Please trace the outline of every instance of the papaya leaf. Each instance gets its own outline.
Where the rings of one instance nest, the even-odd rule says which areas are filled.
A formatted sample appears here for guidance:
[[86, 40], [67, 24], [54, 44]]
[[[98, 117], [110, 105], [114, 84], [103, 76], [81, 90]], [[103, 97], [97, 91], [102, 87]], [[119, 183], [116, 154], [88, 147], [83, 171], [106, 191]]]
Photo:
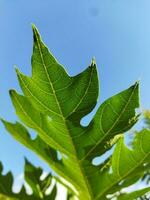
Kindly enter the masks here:
[[47, 196], [46, 192], [51, 185], [52, 183], [52, 175], [49, 173], [42, 181], [41, 177], [43, 173], [43, 171], [39, 166], [38, 168], [34, 167], [26, 158], [25, 163], [25, 170], [24, 174], [26, 183], [29, 185], [32, 191], [34, 196], [33, 198], [36, 199], [42, 199], [49, 200], [47, 199], [55, 200], [57, 192], [56, 183], [53, 187], [50, 194], [48, 195]]
[[[115, 193], [125, 187], [133, 184], [140, 179], [141, 175], [150, 163], [148, 157], [150, 152], [149, 143], [148, 143], [150, 135], [148, 129], [138, 134], [133, 143], [133, 150], [128, 149], [123, 142], [123, 136], [119, 139], [121, 134], [129, 130], [137, 121], [139, 116], [136, 112], [136, 109], [139, 108], [139, 83], [137, 82], [127, 89], [111, 97], [101, 104], [88, 126], [82, 126], [80, 122], [82, 118], [91, 112], [97, 103], [99, 91], [99, 84], [95, 59], [92, 61], [89, 67], [79, 74], [75, 76], [69, 76], [62, 65], [56, 60], [42, 40], [37, 28], [33, 24], [33, 36], [34, 40], [32, 60], [32, 76], [30, 77], [25, 75], [16, 69], [18, 78], [23, 94], [19, 94], [14, 90], [10, 90], [10, 95], [17, 114], [21, 121], [14, 124], [3, 120], [3, 122], [6, 128], [14, 138], [39, 155], [42, 159], [46, 161], [57, 174], [59, 176], [68, 182], [67, 186], [79, 200], [95, 200], [108, 199], [107, 195]], [[95, 157], [103, 155], [113, 147], [116, 142], [116, 146], [114, 151], [104, 163], [95, 166], [92, 161]], [[32, 140], [26, 126], [34, 130], [37, 134], [37, 138]], [[139, 149], [140, 144], [143, 150]], [[60, 156], [57, 155], [58, 151]]]
[[[13, 181], [13, 177], [11, 172], [9, 172], [5, 175], [2, 174], [3, 170], [3, 166], [1, 162], [0, 163], [0, 198], [3, 199], [10, 199], [10, 198], [15, 200], [15, 196], [12, 190]], [[22, 195], [25, 196], [26, 196], [26, 193], [23, 194], [24, 193], [22, 192]], [[23, 187], [22, 191], [23, 191], [25, 191]]]
[[[54, 179], [54, 178], [50, 173], [43, 179], [41, 179], [42, 173], [43, 175], [43, 171], [40, 167], [36, 167], [30, 163], [26, 158], [25, 161], [25, 167], [24, 174], [25, 184], [26, 182], [29, 186], [32, 192], [32, 193], [30, 196], [27, 192], [24, 185], [22, 187], [20, 191], [21, 192], [16, 193], [12, 190], [13, 184], [13, 176], [11, 172], [9, 172], [5, 175], [2, 175], [2, 170], [3, 170], [1, 162], [0, 165], [0, 199], [9, 200], [26, 200], [24, 199], [31, 200], [38, 200], [42, 199], [49, 200], [47, 199], [55, 200], [57, 193], [56, 181], [52, 183], [52, 179]], [[51, 187], [51, 190], [49, 194], [46, 194], [47, 190]]]
[[100, 192], [96, 199], [101, 199], [107, 195], [108, 194], [112, 194], [116, 192], [120, 189], [120, 190], [137, 182], [142, 177], [144, 173], [147, 169], [147, 165], [149, 168], [150, 158], [150, 130], [144, 129], [135, 136], [133, 143], [133, 149], [129, 149], [124, 143], [124, 141], [122, 137], [120, 140], [117, 144], [113, 153], [111, 161], [112, 162], [110, 168], [104, 171], [101, 177], [101, 186], [99, 185]]
[[[148, 128], [149, 130], [150, 126], [150, 111], [148, 110], [144, 110], [142, 114], [143, 114], [144, 126], [143, 128]], [[150, 182], [150, 166], [149, 166], [147, 171], [145, 171], [143, 177], [142, 176], [142, 181], [143, 181], [147, 184], [149, 184]]]

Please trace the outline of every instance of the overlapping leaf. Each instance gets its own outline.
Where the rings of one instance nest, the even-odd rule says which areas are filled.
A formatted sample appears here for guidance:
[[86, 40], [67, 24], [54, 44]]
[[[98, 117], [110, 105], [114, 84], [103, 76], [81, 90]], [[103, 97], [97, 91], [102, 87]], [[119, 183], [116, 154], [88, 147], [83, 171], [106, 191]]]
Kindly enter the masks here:
[[[124, 170], [125, 162], [128, 162], [127, 158], [135, 156], [134, 167], [132, 162], [129, 162], [130, 166], [129, 171], [134, 173], [134, 169], [138, 170], [141, 175], [143, 168], [143, 154], [137, 149], [136, 142], [134, 149], [133, 154], [123, 145], [122, 138], [118, 143], [112, 158], [108, 159], [107, 166], [112, 162], [112, 167], [104, 167], [105, 163], [98, 166], [93, 166], [92, 161], [96, 156], [100, 156], [112, 147], [114, 143], [114, 137], [130, 129], [136, 122], [138, 118], [136, 114], [135, 109], [139, 107], [139, 83], [137, 82], [129, 88], [105, 101], [98, 109], [94, 117], [88, 126], [84, 127], [80, 124], [80, 120], [93, 109], [96, 104], [98, 95], [98, 81], [96, 65], [94, 59], [88, 68], [80, 74], [73, 77], [69, 76], [64, 69], [53, 56], [42, 41], [37, 29], [33, 25], [34, 43], [32, 61], [32, 76], [30, 77], [23, 74], [17, 69], [17, 76], [24, 95], [19, 94], [13, 90], [10, 91], [12, 101], [18, 116], [25, 125], [35, 130], [37, 134], [37, 138], [32, 140], [28, 131], [22, 124], [18, 123], [14, 124], [4, 121], [5, 127], [14, 137], [41, 157], [63, 178], [72, 184], [72, 189], [80, 200], [107, 199], [107, 195], [118, 191], [122, 188], [132, 184], [139, 179], [138, 174], [130, 179], [130, 177], [124, 175]], [[61, 160], [57, 155], [58, 150], [61, 155]], [[121, 171], [119, 175], [117, 169], [119, 166]], [[120, 147], [122, 150], [122, 155], [120, 158]], [[111, 175], [109, 170], [113, 171]], [[117, 189], [114, 188], [117, 184]], [[121, 185], [119, 183], [123, 181]]]
[[129, 149], [124, 143], [124, 141], [122, 137], [115, 147], [115, 148], [111, 161], [112, 162], [109, 168], [105, 169], [101, 174], [101, 181], [99, 186], [97, 186], [100, 190], [101, 191], [97, 197], [96, 199], [103, 199], [108, 194], [112, 194], [120, 190], [125, 187], [127, 187], [137, 182], [142, 177], [144, 173], [150, 166], [150, 131], [146, 129], [137, 134], [135, 137], [133, 144], [133, 149]]
[[[14, 193], [12, 189], [13, 185], [13, 177], [11, 172], [9, 172], [5, 175], [2, 175], [2, 164], [0, 164], [0, 194], [1, 196], [0, 197], [5, 200], [38, 200], [43, 199], [47, 200], [48, 199], [55, 200], [57, 193], [56, 183], [55, 182], [53, 186], [51, 186], [52, 182], [52, 176], [53, 175], [49, 174], [42, 180], [41, 179], [41, 175], [43, 174], [43, 170], [41, 168], [37, 168], [33, 166], [30, 162], [26, 160], [25, 165], [25, 170], [24, 175], [25, 181], [30, 187], [32, 191], [32, 194], [30, 195], [27, 193], [25, 188], [24, 185], [22, 187], [19, 193]], [[50, 186], [52, 187], [51, 192], [48, 194], [46, 194], [46, 192]]]

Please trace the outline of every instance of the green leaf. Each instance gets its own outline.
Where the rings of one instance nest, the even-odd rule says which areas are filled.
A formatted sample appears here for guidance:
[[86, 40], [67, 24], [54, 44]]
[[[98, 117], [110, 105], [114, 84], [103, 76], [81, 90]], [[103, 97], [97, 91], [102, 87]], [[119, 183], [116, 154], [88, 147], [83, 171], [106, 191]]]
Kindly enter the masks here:
[[86, 114], [88, 114], [94, 107], [96, 103], [98, 94], [98, 80], [97, 76], [96, 65], [93, 60], [91, 64], [85, 71], [78, 75], [74, 77], [70, 77], [66, 72], [63, 67], [59, 64], [49, 51], [48, 49], [41, 40], [40, 36], [37, 30], [33, 24], [34, 42], [32, 61], [32, 77], [28, 77], [24, 75], [17, 70], [17, 73], [20, 84], [26, 96], [31, 97], [31, 101], [40, 111], [50, 115], [51, 118], [57, 120], [60, 122], [66, 118], [67, 118], [76, 112], [76, 119], [79, 120]]
[[9, 172], [5, 175], [2, 174], [3, 168], [2, 163], [0, 163], [0, 195], [1, 195], [0, 197], [3, 199], [10, 200], [8, 199], [17, 200], [25, 200], [25, 199], [29, 200], [34, 199], [32, 194], [32, 196], [29, 196], [26, 192], [26, 188], [25, 190], [24, 184], [22, 187], [19, 193], [14, 193], [12, 190], [13, 184], [13, 180], [14, 180], [13, 176], [11, 172]]
[[106, 194], [111, 194], [118, 191], [118, 190], [131, 185], [135, 182], [140, 179], [149, 166], [150, 160], [150, 130], [145, 129], [140, 132], [135, 136], [132, 149], [129, 149], [124, 143], [124, 141], [122, 137], [115, 147], [115, 148], [114, 152], [112, 156], [112, 162], [111, 166], [107, 170], [103, 171], [101, 178], [101, 182], [99, 186], [100, 192], [96, 199], [101, 199], [101, 198], [106, 196]]
[[6, 198], [10, 199], [8, 198], [16, 199], [13, 197], [15, 197], [13, 192], [12, 191], [13, 180], [13, 176], [12, 176], [11, 172], [9, 172], [5, 175], [2, 174], [3, 170], [3, 167], [1, 161], [0, 163], [0, 191], [1, 199], [8, 199]]
[[139, 96], [139, 83], [137, 82], [132, 86], [126, 90], [110, 98], [103, 103], [99, 108], [94, 118], [91, 123], [92, 128], [84, 138], [83, 140], [85, 144], [84, 146], [88, 146], [87, 151], [85, 156], [91, 158], [95, 156], [99, 156], [111, 147], [111, 143], [109, 143], [110, 139], [114, 137], [114, 136], [118, 134], [123, 133], [128, 130], [137, 122], [138, 116], [139, 115], [135, 115], [135, 108], [139, 108], [138, 94]]
[[[43, 170], [39, 167], [37, 168], [34, 166], [26, 159], [25, 162], [25, 168], [24, 175], [25, 181], [30, 187], [32, 191], [32, 193], [30, 196], [26, 191], [25, 186], [23, 185], [19, 193], [14, 193], [12, 189], [13, 183], [13, 176], [11, 172], [9, 172], [5, 175], [2, 175], [2, 165], [0, 162], [0, 199], [9, 200], [38, 200], [42, 199], [49, 200], [55, 200], [57, 194], [56, 181], [52, 183], [52, 178], [54, 178], [50, 173], [43, 179], [41, 181], [41, 175], [43, 174]], [[51, 190], [49, 194], [46, 194], [46, 190], [47, 191], [50, 186], [51, 188]]]
[[142, 196], [150, 192], [150, 187], [142, 189], [135, 191], [134, 191], [130, 193], [123, 194], [118, 197], [118, 200], [127, 200], [125, 199], [132, 200], [137, 199], [137, 198]]
[[[92, 111], [97, 102], [98, 94], [98, 80], [96, 64], [93, 59], [88, 68], [79, 74], [73, 77], [69, 76], [63, 67], [54, 57], [43, 42], [37, 29], [33, 25], [33, 32], [34, 40], [32, 62], [32, 76], [30, 77], [23, 74], [17, 69], [16, 71], [23, 95], [18, 94], [15, 90], [10, 90], [10, 95], [17, 114], [24, 125], [36, 131], [37, 135], [36, 139], [32, 141], [29, 133], [24, 126], [19, 123], [14, 124], [4, 121], [3, 122], [8, 131], [19, 141], [36, 153], [50, 165], [55, 172], [69, 183], [67, 185], [70, 189], [80, 200], [107, 199], [107, 194], [116, 191], [109, 180], [109, 171], [111, 163], [111, 157], [106, 163], [96, 166], [92, 164], [92, 160], [97, 156], [101, 156], [110, 149], [117, 142], [117, 149], [121, 139], [118, 143], [116, 138], [119, 138], [121, 134], [128, 130], [137, 122], [138, 118], [135, 111], [139, 106], [139, 83], [137, 82], [129, 88], [114, 96], [108, 99], [100, 106], [95, 115], [87, 127], [83, 127], [80, 122], [82, 118]], [[134, 177], [134, 181], [132, 181], [128, 178], [119, 180], [117, 175], [117, 180], [115, 179], [116, 184], [124, 179], [124, 185], [128, 185], [139, 179], [139, 176]], [[117, 150], [115, 150], [112, 159], [112, 169], [114, 170], [115, 155]], [[126, 161], [126, 152], [123, 152], [122, 159]], [[56, 156], [57, 150], [61, 156]], [[117, 187], [118, 191], [121, 189], [121, 185]], [[38, 143], [42, 148], [38, 150]], [[48, 150], [50, 156], [48, 157], [46, 151]]]
[[31, 139], [30, 133], [29, 132], [23, 125], [18, 122], [15, 123], [15, 124], [2, 120], [2, 121], [5, 126], [5, 127], [13, 137], [25, 146], [37, 154], [42, 159], [49, 164], [49, 166], [55, 170], [55, 172], [56, 172], [70, 182], [71, 180], [70, 178], [66, 176], [62, 163], [57, 157], [57, 153], [54, 149], [49, 146], [42, 140], [41, 140], [39, 136], [38, 135], [35, 139]]
[[49, 200], [47, 199], [55, 200], [57, 192], [56, 185], [54, 185], [50, 194], [48, 195], [46, 195], [46, 192], [51, 185], [52, 183], [52, 176], [53, 175], [49, 174], [42, 180], [41, 179], [42, 173], [43, 175], [43, 171], [39, 166], [38, 168], [34, 167], [26, 158], [25, 163], [25, 180], [31, 188], [35, 199], [42, 199]]
[[0, 200], [16, 200], [14, 198], [10, 198], [4, 195], [1, 195], [0, 193]]

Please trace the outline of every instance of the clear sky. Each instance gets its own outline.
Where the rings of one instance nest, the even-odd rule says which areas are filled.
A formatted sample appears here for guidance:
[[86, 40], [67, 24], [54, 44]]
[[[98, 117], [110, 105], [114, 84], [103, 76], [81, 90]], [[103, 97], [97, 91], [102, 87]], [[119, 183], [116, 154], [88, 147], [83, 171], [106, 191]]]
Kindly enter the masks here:
[[[70, 75], [74, 75], [80, 72], [86, 68], [94, 55], [95, 59], [96, 57], [101, 85], [100, 90], [100, 98], [99, 103], [114, 94], [128, 87], [136, 81], [140, 79], [141, 85], [141, 104], [142, 108], [150, 108], [150, 95], [149, 91], [150, 81], [150, 0], [103, 0], [38, 0], [0, 0], [0, 116], [10, 121], [14, 122], [17, 118], [8, 94], [9, 89], [14, 88], [20, 91], [14, 69], [14, 65], [17, 65], [21, 71], [27, 74], [31, 74], [31, 68], [30, 61], [32, 50], [32, 40], [31, 23], [35, 23], [42, 35], [43, 39], [57, 59], [65, 66]], [[45, 170], [49, 170], [47, 166], [28, 150], [14, 140], [4, 129], [2, 124], [0, 124], [0, 160], [4, 163], [5, 171], [12, 170], [16, 177], [23, 169], [24, 155], [35, 164], [43, 166]]]

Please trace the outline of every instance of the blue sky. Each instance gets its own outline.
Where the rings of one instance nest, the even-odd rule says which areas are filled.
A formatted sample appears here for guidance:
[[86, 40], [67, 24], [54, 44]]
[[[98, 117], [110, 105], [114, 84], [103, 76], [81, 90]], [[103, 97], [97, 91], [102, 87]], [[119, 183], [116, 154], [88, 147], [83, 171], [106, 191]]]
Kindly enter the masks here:
[[[32, 38], [31, 23], [35, 23], [42, 35], [43, 39], [57, 59], [65, 66], [70, 75], [74, 75], [80, 72], [86, 68], [90, 62], [93, 55], [96, 59], [98, 67], [101, 86], [100, 89], [100, 97], [99, 104], [105, 99], [118, 92], [128, 87], [139, 79], [141, 83], [141, 108], [150, 108], [150, 96], [149, 92], [150, 78], [150, 0], [94, 0], [75, 0], [25, 0], [0, 0], [0, 115], [6, 119], [14, 122], [17, 118], [8, 94], [9, 89], [14, 88], [20, 91], [14, 69], [14, 65], [17, 65], [21, 71], [27, 74], [31, 74], [31, 68], [30, 61], [32, 50]], [[0, 160], [4, 163], [5, 171], [12, 170], [15, 175], [19, 174], [23, 171], [24, 156], [27, 156], [34, 164], [43, 166], [45, 170], [48, 170], [48, 166], [42, 163], [36, 156], [11, 138], [4, 129], [2, 124], [0, 124]]]

